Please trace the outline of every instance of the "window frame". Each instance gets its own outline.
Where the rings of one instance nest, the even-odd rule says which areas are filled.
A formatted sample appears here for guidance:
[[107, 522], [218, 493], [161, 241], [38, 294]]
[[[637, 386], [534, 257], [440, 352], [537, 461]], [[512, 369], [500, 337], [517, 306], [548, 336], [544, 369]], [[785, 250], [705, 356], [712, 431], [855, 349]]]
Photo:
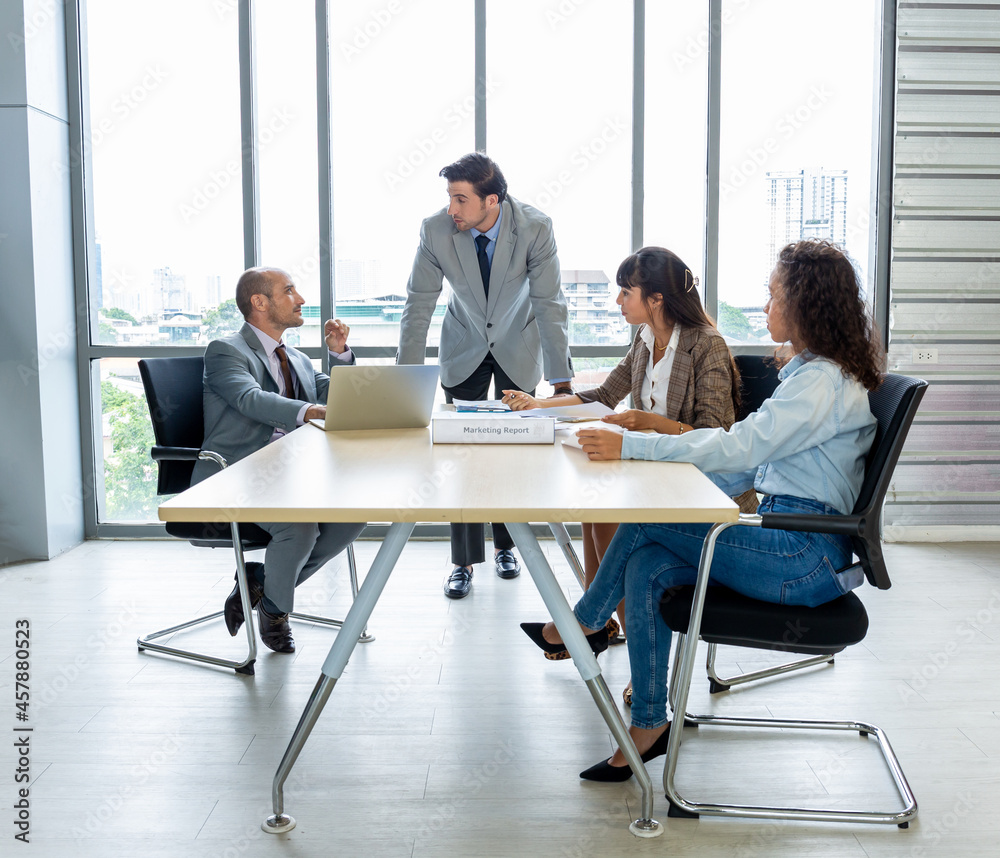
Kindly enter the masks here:
[[[76, 302], [80, 309], [77, 333], [85, 495], [83, 504], [85, 537], [158, 537], [166, 534], [161, 523], [109, 523], [99, 521], [97, 499], [103, 490], [103, 467], [96, 454], [101, 432], [99, 360], [109, 357], [145, 358], [199, 354], [204, 350], [195, 346], [161, 347], [123, 347], [92, 344], [90, 330], [96, 330], [96, 305], [91, 303], [89, 284], [96, 281], [92, 184], [89, 135], [83, 131], [90, 128], [86, 0], [67, 4], [67, 63], [70, 92], [69, 104], [70, 170]], [[888, 276], [890, 251], [896, 4], [891, 0], [881, 0], [881, 26], [876, 35], [879, 59], [874, 89], [875, 130], [872, 155], [874, 224], [871, 233], [876, 323], [888, 345]], [[258, 173], [254, 0], [238, 0], [239, 32], [244, 267], [260, 263], [260, 199]], [[722, 36], [722, 0], [708, 0], [709, 14], [707, 136], [703, 300], [713, 318], [718, 310], [720, 111]], [[319, 169], [319, 231], [321, 248], [334, 247], [330, 98], [330, 1], [316, 0], [317, 138]], [[645, 0], [633, 0], [631, 162], [632, 189], [630, 235], [633, 250], [643, 246], [645, 95]], [[475, 147], [487, 149], [486, 54], [487, 0], [475, 0], [474, 19]], [[335, 304], [335, 259], [321, 250], [320, 273], [320, 318], [330, 318]], [[628, 346], [572, 346], [573, 358], [621, 356]], [[357, 347], [359, 359], [394, 357], [393, 346]], [[446, 537], [445, 525], [418, 525], [417, 536]], [[328, 355], [318, 346], [301, 349], [328, 369]], [[767, 346], [736, 347], [735, 353], [768, 353]], [[365, 535], [381, 536], [382, 528], [371, 525]], [[437, 347], [427, 347], [427, 356], [437, 358]]]

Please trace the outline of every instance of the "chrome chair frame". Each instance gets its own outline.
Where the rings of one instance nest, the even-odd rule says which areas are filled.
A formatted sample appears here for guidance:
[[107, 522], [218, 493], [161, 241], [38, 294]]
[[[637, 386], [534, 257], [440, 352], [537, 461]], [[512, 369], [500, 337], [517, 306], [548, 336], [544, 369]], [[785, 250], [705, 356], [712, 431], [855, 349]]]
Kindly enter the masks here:
[[[244, 552], [266, 548], [267, 540], [243, 536], [237, 523], [230, 522], [230, 538], [221, 537], [205, 540], [187, 538], [193, 545], [207, 547], [233, 547], [236, 563], [236, 578], [243, 610], [247, 649], [245, 656], [233, 659], [167, 645], [155, 641], [221, 618], [225, 612], [221, 610], [136, 638], [139, 652], [147, 651], [169, 655], [188, 660], [232, 669], [238, 674], [253, 675], [257, 649]], [[139, 366], [157, 442], [151, 451], [151, 458], [158, 463], [165, 462], [193, 462], [198, 460], [213, 461], [223, 470], [228, 464], [220, 454], [192, 446], [169, 446], [158, 442], [177, 439], [162, 437], [162, 426], [157, 414], [166, 410], [158, 407], [156, 384], [148, 365], [152, 361], [192, 361], [192, 358], [157, 358], [140, 360]], [[291, 612], [290, 617], [315, 624], [341, 628], [344, 620], [299, 612]], [[358, 595], [358, 582], [353, 543], [347, 547], [346, 552], [353, 601]], [[181, 489], [176, 474], [169, 486], [161, 470], [158, 494], [171, 494]], [[366, 643], [375, 640], [365, 627], [358, 638], [359, 642]], [[188, 408], [200, 409], [200, 395], [197, 403], [187, 402]], [[198, 365], [193, 361], [188, 369]], [[191, 444], [196, 439], [186, 438]]]
[[[678, 647], [670, 688], [670, 701], [674, 716], [670, 728], [663, 779], [665, 794], [671, 805], [668, 815], [674, 817], [696, 817], [700, 815], [778, 819], [892, 824], [905, 829], [918, 812], [917, 803], [885, 732], [874, 724], [858, 721], [744, 718], [692, 714], [686, 712], [713, 555], [717, 537], [731, 526], [762, 526], [761, 516], [741, 515], [739, 521], [712, 525], [703, 545], [687, 633], [678, 635]], [[680, 793], [675, 782], [683, 728], [691, 725], [853, 732], [876, 737], [883, 759], [891, 774], [899, 797], [904, 805], [901, 810], [873, 811], [728, 804], [689, 800]], [[679, 712], [685, 713], [683, 718], [676, 717]]]

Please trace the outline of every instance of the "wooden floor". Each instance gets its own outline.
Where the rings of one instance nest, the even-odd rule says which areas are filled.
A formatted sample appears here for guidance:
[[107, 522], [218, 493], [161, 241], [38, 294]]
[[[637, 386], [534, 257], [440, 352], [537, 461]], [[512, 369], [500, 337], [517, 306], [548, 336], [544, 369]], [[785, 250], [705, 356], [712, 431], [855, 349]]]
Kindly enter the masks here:
[[[136, 636], [219, 608], [232, 585], [232, 555], [167, 541], [89, 542], [54, 560], [1, 568], [0, 694], [6, 713], [0, 723], [14, 738], [15, 620], [31, 622], [31, 844], [16, 854], [65, 857], [354, 856], [358, 858], [454, 856], [731, 856], [735, 858], [933, 856], [995, 856], [1000, 833], [1000, 552], [996, 544], [888, 545], [888, 565], [896, 583], [889, 592], [863, 591], [873, 624], [866, 642], [838, 656], [836, 664], [709, 698], [706, 680], [696, 677], [691, 710], [866, 719], [886, 728], [920, 804], [920, 817], [909, 827], [669, 818], [661, 787], [662, 759], [649, 764], [663, 837], [639, 841], [626, 828], [640, 808], [635, 784], [601, 785], [579, 781], [578, 772], [611, 752], [611, 738], [571, 662], [546, 662], [518, 629], [518, 621], [546, 618], [529, 575], [501, 582], [488, 567], [478, 567], [472, 596], [454, 603], [440, 593], [449, 549], [440, 541], [408, 544], [369, 626], [377, 641], [357, 648], [286, 787], [286, 808], [299, 824], [280, 838], [263, 834], [258, 826], [269, 812], [272, 776], [317, 677], [334, 631], [299, 624], [293, 657], [263, 651], [254, 678], [136, 651]], [[750, 741], [740, 731], [703, 730], [686, 733], [681, 781], [695, 796], [834, 803], [896, 809], [891, 783], [871, 742], [851, 733], [829, 739], [779, 733]], [[298, 606], [344, 614], [350, 598], [345, 571], [333, 564], [299, 591]], [[11, 738], [3, 742], [0, 837], [13, 841], [16, 759]], [[629, 675], [625, 647], [615, 647], [599, 659], [616, 700]], [[233, 653], [237, 647], [218, 624], [185, 637]], [[579, 590], [553, 542], [542, 543], [573, 602]], [[760, 665], [761, 652], [729, 650], [721, 669]], [[377, 544], [359, 543], [359, 566], [367, 568]]]

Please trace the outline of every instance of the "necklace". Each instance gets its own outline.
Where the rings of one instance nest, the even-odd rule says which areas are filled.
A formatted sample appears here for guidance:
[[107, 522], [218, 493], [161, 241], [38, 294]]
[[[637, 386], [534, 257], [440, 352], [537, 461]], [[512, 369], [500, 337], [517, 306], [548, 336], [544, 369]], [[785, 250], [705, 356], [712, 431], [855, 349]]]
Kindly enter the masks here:
[[654, 338], [654, 345], [656, 350], [662, 351], [666, 350], [667, 346], [666, 344], [662, 346], [657, 343], [656, 342]]

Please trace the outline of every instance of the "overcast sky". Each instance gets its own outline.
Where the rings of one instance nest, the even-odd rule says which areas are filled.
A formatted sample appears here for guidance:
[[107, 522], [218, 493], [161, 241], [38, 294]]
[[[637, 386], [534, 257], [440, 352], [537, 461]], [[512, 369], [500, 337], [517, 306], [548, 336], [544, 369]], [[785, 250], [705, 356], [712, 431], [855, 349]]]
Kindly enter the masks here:
[[[96, 230], [102, 245], [105, 282], [144, 288], [154, 268], [168, 266], [196, 290], [209, 275], [221, 275], [225, 296], [243, 269], [236, 2], [184, 0], [154, 6], [122, 0], [87, 0]], [[488, 3], [488, 150], [504, 170], [513, 196], [536, 204], [553, 218], [563, 269], [602, 269], [611, 277], [630, 248], [632, 0], [504, 0]], [[824, 167], [849, 170], [851, 250], [864, 267], [869, 203], [876, 5], [874, 0], [844, 0], [834, 6], [801, 0], [732, 0], [724, 5], [720, 298], [735, 304], [762, 303], [768, 241], [765, 171]], [[439, 168], [474, 148], [472, 0], [384, 0], [333, 4], [332, 73], [336, 258], [378, 261], [383, 292], [403, 292], [418, 238], [419, 222], [447, 202]], [[291, 269], [308, 300], [318, 303], [315, 76], [312, 0], [257, 0], [263, 261]], [[704, 225], [707, 3], [647, 2], [645, 243], [670, 246], [701, 275]]]

